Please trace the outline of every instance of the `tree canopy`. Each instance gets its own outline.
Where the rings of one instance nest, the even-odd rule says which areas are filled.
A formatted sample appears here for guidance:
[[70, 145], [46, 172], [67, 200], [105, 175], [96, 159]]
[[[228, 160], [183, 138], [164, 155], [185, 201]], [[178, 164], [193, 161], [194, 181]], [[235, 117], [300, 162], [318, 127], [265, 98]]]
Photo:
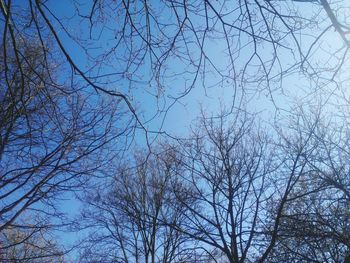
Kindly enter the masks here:
[[[0, 262], [63, 262], [71, 260], [90, 262], [348, 262], [350, 258], [350, 231], [349, 108], [350, 98], [348, 73], [350, 40], [349, 3], [344, 0], [244, 0], [235, 1], [187, 0], [136, 1], [132, 0], [55, 1], [47, 0], [0, 0]], [[75, 234], [74, 244], [68, 244], [68, 232]]]

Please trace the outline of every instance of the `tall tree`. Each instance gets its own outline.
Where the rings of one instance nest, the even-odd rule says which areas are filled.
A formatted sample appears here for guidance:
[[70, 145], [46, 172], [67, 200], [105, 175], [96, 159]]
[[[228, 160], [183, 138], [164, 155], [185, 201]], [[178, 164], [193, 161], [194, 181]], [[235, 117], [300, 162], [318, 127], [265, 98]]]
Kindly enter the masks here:
[[[151, 263], [162, 262], [189, 262], [196, 253], [192, 243], [189, 251], [188, 237], [178, 230], [186, 223], [186, 206], [176, 200], [175, 192], [181, 192], [183, 197], [189, 196], [190, 189], [179, 178], [182, 168], [174, 150], [169, 146], [159, 146], [159, 152], [149, 155], [139, 152], [127, 163], [121, 165], [114, 171], [115, 175], [102, 187], [97, 188], [95, 192], [89, 192], [84, 200], [85, 206], [80, 221], [82, 227], [89, 229], [90, 234], [83, 244], [81, 259], [84, 262], [147, 262]], [[190, 199], [186, 199], [186, 205], [193, 206]]]
[[[248, 113], [239, 110], [232, 120], [232, 114], [223, 114], [219, 117], [203, 118], [199, 127], [182, 151], [185, 168], [182, 179], [191, 182], [192, 188], [191, 194], [196, 201], [196, 207], [188, 207], [188, 228], [184, 232], [194, 240], [210, 248], [207, 253], [214, 259], [220, 254], [229, 262], [267, 262], [278, 242], [280, 229], [284, 219], [284, 212], [291, 201], [292, 195], [299, 183], [311, 170], [307, 165], [308, 161], [316, 149], [310, 142], [313, 133], [305, 133], [300, 126], [293, 136], [287, 136], [276, 129], [275, 134], [268, 136]], [[310, 129], [317, 127], [317, 122], [310, 124]], [[178, 195], [180, 202], [182, 195]]]
[[[37, 40], [14, 36], [12, 49], [6, 44], [1, 46], [4, 52], [0, 56], [0, 211], [0, 232], [17, 227], [27, 227], [26, 221], [20, 220], [22, 214], [35, 214], [37, 218], [36, 224], [21, 233], [31, 235], [29, 229], [35, 233], [41, 229], [47, 229], [51, 225], [66, 223], [58, 221], [62, 216], [62, 212], [58, 209], [61, 198], [68, 192], [73, 192], [79, 190], [92, 173], [96, 172], [108, 159], [109, 153], [114, 155], [117, 151], [117, 146], [113, 149], [106, 147], [125, 132], [115, 128], [111, 125], [121, 117], [118, 104], [109, 102], [101, 98], [95, 98], [90, 94], [79, 89], [74, 83], [69, 84], [60, 84], [57, 69], [52, 61], [47, 58], [43, 48]], [[6, 37], [5, 41], [12, 39], [12, 35]], [[51, 222], [50, 218], [54, 218], [55, 222]], [[114, 113], [118, 111], [118, 118]], [[4, 249], [1, 243], [0, 249]]]
[[[186, 168], [183, 178], [191, 182], [192, 188], [191, 194], [197, 203], [196, 207], [189, 207], [188, 219], [189, 223], [187, 234], [208, 248], [209, 256], [215, 259], [221, 253], [228, 262], [243, 262], [253, 260], [259, 240], [259, 225], [263, 219], [264, 208], [268, 197], [269, 178], [274, 168], [274, 157], [265, 133], [259, 130], [251, 117], [243, 112], [238, 112], [236, 116], [232, 121], [227, 121], [231, 118], [223, 114], [219, 119], [203, 117], [198, 130], [183, 151], [184, 161]], [[182, 194], [177, 197], [182, 201]]]
[[[288, 202], [282, 212], [280, 229], [278, 235], [278, 240], [269, 262], [344, 262], [349, 255], [350, 250], [349, 241], [350, 212], [348, 191], [349, 187], [349, 167], [348, 163], [349, 157], [349, 133], [348, 126], [342, 117], [331, 116], [323, 111], [318, 110], [317, 113], [298, 112], [298, 121], [293, 123], [291, 127], [303, 137], [308, 139], [308, 149], [315, 149], [309, 153], [305, 159], [306, 170], [309, 172], [303, 174], [291, 193]], [[303, 140], [300, 136], [298, 140], [290, 143], [291, 147]]]

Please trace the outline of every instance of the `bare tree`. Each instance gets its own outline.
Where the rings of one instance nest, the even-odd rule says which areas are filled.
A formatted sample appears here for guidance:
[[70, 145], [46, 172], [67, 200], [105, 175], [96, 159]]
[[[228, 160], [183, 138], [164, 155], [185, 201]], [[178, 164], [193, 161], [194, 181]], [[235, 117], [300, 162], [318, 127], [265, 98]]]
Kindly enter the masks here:
[[[308, 133], [299, 127], [294, 133], [289, 129], [287, 134], [276, 129], [274, 136], [268, 137], [247, 113], [238, 110], [235, 118], [229, 121], [232, 116], [223, 114], [218, 117], [202, 118], [201, 124], [192, 138], [182, 152], [186, 169], [183, 175], [183, 179], [191, 183], [193, 189], [191, 193], [196, 202], [196, 206], [189, 209], [188, 217], [189, 223], [187, 230], [182, 231], [192, 238], [207, 247], [208, 254], [214, 260], [218, 260], [220, 254], [229, 262], [264, 262], [269, 259], [278, 243], [280, 230], [284, 222], [284, 212], [292, 201], [300, 182], [311, 173], [312, 169], [306, 164], [317, 149], [312, 143], [312, 130], [317, 128], [318, 120], [308, 123]], [[177, 196], [181, 201], [181, 195]]]
[[[179, 178], [182, 168], [173, 149], [169, 146], [159, 146], [158, 153], [148, 156], [144, 153], [137, 152], [134, 158], [119, 166], [114, 172], [115, 174], [107, 184], [93, 192], [88, 193], [84, 201], [85, 205], [80, 221], [82, 226], [91, 232], [83, 245], [81, 258], [82, 262], [148, 262], [152, 263], [159, 262], [190, 262], [196, 250], [193, 246], [188, 247], [188, 237], [178, 230], [186, 221], [186, 207], [177, 201], [174, 191], [183, 193], [183, 198], [189, 195], [189, 190]], [[192, 206], [189, 198], [186, 205]]]
[[[0, 103], [0, 232], [16, 228], [27, 228], [20, 234], [31, 236], [30, 229], [34, 233], [41, 229], [47, 231], [50, 226], [65, 224], [62, 212], [58, 209], [60, 201], [65, 193], [77, 191], [82, 188], [84, 182], [107, 162], [110, 154], [115, 154], [118, 150], [118, 146], [113, 149], [107, 147], [111, 142], [115, 143], [115, 139], [120, 137], [127, 131], [113, 128], [112, 124], [122, 116], [118, 103], [111, 103], [102, 98], [97, 98], [87, 92], [81, 91], [75, 82], [60, 84], [57, 68], [46, 56], [43, 47], [35, 40], [10, 35], [4, 41], [12, 38], [14, 46], [10, 50], [9, 46], [2, 45], [3, 52], [0, 56], [0, 76], [1, 80]], [[35, 215], [37, 219], [35, 226], [27, 227], [27, 221], [20, 220], [23, 213]], [[55, 222], [51, 222], [50, 218], [54, 218]], [[0, 243], [0, 249], [5, 249]], [[118, 118], [115, 114], [118, 110]]]
[[64, 251], [60, 249], [56, 242], [54, 240], [46, 231], [46, 229], [35, 227], [35, 219], [31, 219], [27, 217], [23, 219], [27, 222], [24, 227], [15, 225], [6, 229], [0, 233], [0, 239], [1, 249], [0, 256], [1, 262], [17, 263], [44, 262], [42, 263], [64, 262]]
[[[315, 114], [303, 112], [299, 114], [302, 121], [296, 122], [292, 127], [309, 138], [308, 147], [314, 149], [305, 160], [308, 172], [304, 174], [294, 188], [282, 213], [280, 230], [277, 245], [268, 262], [344, 262], [349, 255], [349, 238], [350, 212], [348, 191], [349, 187], [348, 161], [349, 157], [348, 145], [349, 139], [349, 131], [346, 122], [340, 117], [329, 117], [329, 114], [319, 111]], [[311, 126], [310, 122], [316, 124]], [[297, 144], [296, 140], [293, 144]]]
[[[259, 241], [258, 231], [260, 222], [263, 218], [264, 206], [268, 197], [269, 177], [273, 169], [273, 156], [266, 135], [255, 126], [253, 119], [241, 112], [231, 121], [227, 121], [230, 117], [222, 115], [217, 119], [213, 118], [203, 118], [198, 130], [185, 148], [183, 153], [186, 170], [183, 178], [191, 183], [192, 187], [191, 194], [196, 201], [196, 207], [187, 207], [190, 211], [186, 215], [189, 222], [188, 230], [184, 230], [192, 239], [198, 241], [208, 248], [208, 257], [217, 260], [221, 253], [228, 262], [239, 262], [252, 261], [256, 252], [256, 246]], [[178, 198], [182, 201], [182, 195], [178, 193]]]

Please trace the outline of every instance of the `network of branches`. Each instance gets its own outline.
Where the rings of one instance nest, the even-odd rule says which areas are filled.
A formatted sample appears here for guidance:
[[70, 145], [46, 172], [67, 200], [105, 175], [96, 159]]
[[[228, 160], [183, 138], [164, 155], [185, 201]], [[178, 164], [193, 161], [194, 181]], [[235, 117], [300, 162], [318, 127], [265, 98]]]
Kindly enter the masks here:
[[[193, 0], [173, 1], [124, 0], [62, 1], [40, 0], [0, 0], [0, 262], [163, 262], [350, 262], [350, 125], [348, 79], [350, 38], [350, 4], [345, 0], [248, 0], [229, 1]], [[71, 244], [68, 232], [77, 236]]]

